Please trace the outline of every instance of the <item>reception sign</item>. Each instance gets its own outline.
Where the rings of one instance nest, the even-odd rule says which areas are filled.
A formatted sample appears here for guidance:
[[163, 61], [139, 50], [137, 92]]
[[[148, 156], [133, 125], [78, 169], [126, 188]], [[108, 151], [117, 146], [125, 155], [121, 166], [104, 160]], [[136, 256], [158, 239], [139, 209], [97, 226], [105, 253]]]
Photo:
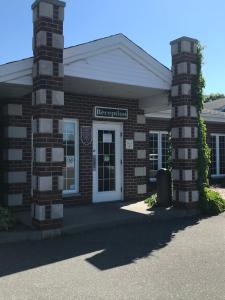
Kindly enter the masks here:
[[96, 106], [95, 109], [95, 117], [98, 118], [118, 119], [128, 119], [128, 109], [115, 108], [107, 107], [102, 107]]

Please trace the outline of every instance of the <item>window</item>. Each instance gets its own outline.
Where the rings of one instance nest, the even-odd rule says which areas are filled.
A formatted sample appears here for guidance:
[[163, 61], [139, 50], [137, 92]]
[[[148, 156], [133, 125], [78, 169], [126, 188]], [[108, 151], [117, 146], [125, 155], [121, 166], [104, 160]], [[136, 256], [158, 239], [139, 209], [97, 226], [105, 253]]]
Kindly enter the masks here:
[[211, 172], [212, 176], [225, 176], [225, 135], [216, 134], [212, 134], [211, 137], [210, 143], [211, 149]]
[[149, 157], [150, 163], [150, 179], [155, 181], [155, 177], [158, 170], [162, 168], [167, 168], [168, 150], [168, 132], [152, 131], [149, 133], [150, 147], [150, 153]]
[[64, 188], [63, 193], [65, 194], [72, 193], [76, 193], [78, 192], [79, 182], [79, 138], [78, 121], [76, 120], [64, 119], [63, 122], [63, 141], [64, 149], [65, 163], [65, 167], [63, 168], [64, 184]]

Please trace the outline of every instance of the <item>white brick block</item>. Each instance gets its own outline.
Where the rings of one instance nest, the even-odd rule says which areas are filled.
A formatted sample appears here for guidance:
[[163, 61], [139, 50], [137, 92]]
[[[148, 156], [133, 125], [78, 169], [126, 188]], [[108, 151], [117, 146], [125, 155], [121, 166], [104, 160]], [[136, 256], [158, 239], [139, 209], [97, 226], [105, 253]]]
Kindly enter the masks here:
[[196, 191], [192, 191], [192, 202], [196, 202], [199, 201], [199, 193], [196, 189]]
[[146, 194], [147, 192], [147, 188], [146, 184], [141, 184], [143, 185], [138, 185], [137, 188], [137, 194]]
[[53, 5], [49, 3], [44, 2], [40, 2], [39, 7], [39, 16], [42, 17], [51, 18], [52, 20], [53, 16]]
[[39, 133], [52, 133], [53, 131], [53, 121], [52, 119], [48, 119], [40, 118], [39, 121]]
[[45, 207], [46, 206], [42, 205], [43, 206], [36, 204], [34, 208], [34, 218], [40, 221], [41, 221], [45, 220]]
[[182, 62], [178, 64], [177, 65], [177, 74], [187, 74], [188, 69], [187, 64], [187, 62]]
[[181, 105], [183, 106], [178, 106], [178, 117], [183, 117], [188, 116], [188, 106], [186, 105]]
[[23, 127], [10, 126], [5, 128], [5, 137], [10, 138], [26, 138], [27, 136], [27, 129], [24, 127]]
[[182, 138], [191, 138], [192, 137], [191, 134], [191, 127], [182, 127]]
[[192, 170], [184, 170], [182, 171], [183, 175], [182, 173], [183, 177], [182, 180], [185, 181], [191, 181], [192, 179]]
[[23, 150], [21, 149], [10, 149], [6, 150], [4, 157], [4, 159], [8, 160], [9, 161], [21, 161], [23, 158]]
[[44, 60], [40, 60], [39, 63], [39, 75], [42, 75], [53, 76], [53, 62], [51, 61]]
[[197, 65], [192, 63], [190, 65], [190, 74], [195, 75], [197, 74]]
[[59, 191], [63, 190], [64, 186], [63, 185], [64, 176], [58, 176], [58, 189]]
[[142, 176], [146, 176], [146, 167], [135, 167], [135, 176], [138, 177]]
[[172, 56], [178, 54], [178, 43], [175, 43], [171, 45], [171, 54]]
[[8, 206], [12, 207], [15, 206], [21, 206], [23, 203], [23, 194], [8, 194], [6, 197], [6, 201]]
[[171, 129], [171, 138], [179, 138], [179, 128], [175, 127]]
[[63, 63], [59, 63], [58, 66], [58, 76], [60, 77], [64, 77], [64, 67]]
[[37, 133], [37, 120], [35, 119], [33, 120], [32, 121], [32, 133]]
[[37, 90], [36, 93], [36, 102], [37, 106], [39, 104], [46, 104], [47, 98], [47, 91], [44, 89], [39, 89], [41, 90]]
[[46, 148], [42, 148], [44, 147], [40, 148], [36, 148], [36, 162], [46, 162]]
[[51, 207], [51, 219], [59, 219], [63, 218], [63, 204], [52, 204]]
[[9, 184], [20, 183], [26, 183], [27, 181], [27, 172], [23, 171], [11, 171], [6, 173], [5, 174], [5, 182]]
[[144, 132], [134, 132], [134, 141], [139, 142], [145, 142], [146, 140], [146, 133]]
[[55, 105], [60, 105], [60, 106], [64, 105], [64, 93], [63, 91], [59, 91], [53, 90], [52, 93], [52, 104]]
[[175, 180], [175, 181], [181, 179], [179, 178], [179, 174], [180, 174], [178, 169], [172, 169], [172, 179]]
[[52, 36], [52, 46], [53, 48], [62, 49], [64, 48], [64, 36], [60, 34], [53, 33]]
[[32, 18], [33, 16], [33, 21], [34, 23], [37, 19], [37, 7], [36, 7], [34, 8], [33, 9], [33, 13]]
[[198, 157], [198, 149], [196, 149], [192, 148], [191, 151], [191, 158], [193, 159], [197, 159]]
[[34, 79], [37, 75], [37, 63], [33, 63], [32, 71], [32, 75]]
[[32, 186], [33, 190], [37, 190], [37, 177], [38, 176], [34, 175], [32, 177]]
[[182, 40], [184, 41], [181, 41], [181, 52], [184, 52], [191, 53], [191, 42], [186, 40]]
[[52, 161], [55, 162], [60, 162], [64, 161], [64, 148], [52, 148]]
[[137, 150], [137, 159], [146, 159], [146, 150]]
[[191, 158], [188, 157], [188, 148], [181, 148], [179, 149], [178, 150], [178, 159], [197, 159], [198, 157], [198, 150], [194, 148], [189, 149], [191, 150]]
[[59, 19], [60, 21], [64, 21], [64, 7], [59, 7], [59, 14], [58, 12]]
[[52, 176], [42, 176], [38, 177], [38, 190], [41, 191], [52, 191]]
[[146, 119], [144, 115], [142, 115], [138, 114], [137, 117], [137, 124], [145, 124], [146, 123]]
[[191, 84], [185, 84], [187, 83], [181, 85], [181, 91], [182, 95], [191, 95]]
[[179, 191], [179, 202], [186, 203], [190, 202], [189, 201], [189, 191]]
[[22, 116], [22, 105], [20, 104], [7, 104], [3, 109], [3, 113], [4, 115], [15, 116]]
[[58, 120], [58, 132], [59, 134], [63, 134], [63, 120]]
[[179, 86], [178, 85], [174, 85], [173, 87], [172, 85], [171, 92], [171, 96], [174, 97], [178, 96], [179, 94]]
[[45, 31], [39, 31], [36, 35], [36, 46], [38, 47], [42, 46], [46, 46], [47, 44], [47, 32]]
[[197, 117], [197, 110], [195, 106], [191, 106], [190, 109], [191, 118], [192, 117]]

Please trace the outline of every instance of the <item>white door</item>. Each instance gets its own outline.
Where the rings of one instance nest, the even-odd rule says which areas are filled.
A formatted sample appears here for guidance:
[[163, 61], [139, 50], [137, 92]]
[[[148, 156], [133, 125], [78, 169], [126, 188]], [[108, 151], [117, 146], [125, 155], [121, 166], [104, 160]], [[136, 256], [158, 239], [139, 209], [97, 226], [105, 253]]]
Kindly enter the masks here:
[[97, 203], [98, 202], [117, 201], [122, 199], [123, 162], [122, 159], [122, 125], [117, 123], [106, 123], [94, 122], [93, 125], [93, 202]]

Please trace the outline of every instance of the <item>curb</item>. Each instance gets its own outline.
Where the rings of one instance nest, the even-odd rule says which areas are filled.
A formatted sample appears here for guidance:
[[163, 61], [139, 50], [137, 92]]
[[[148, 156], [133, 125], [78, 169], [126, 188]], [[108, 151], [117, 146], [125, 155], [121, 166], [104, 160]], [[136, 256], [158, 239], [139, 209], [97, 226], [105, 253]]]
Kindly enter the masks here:
[[0, 244], [4, 244], [21, 242], [30, 241], [36, 241], [40, 240], [49, 239], [61, 236], [67, 236], [80, 233], [89, 232], [96, 230], [110, 228], [128, 224], [135, 224], [157, 222], [157, 221], [164, 222], [179, 219], [195, 218], [199, 218], [200, 214], [196, 211], [166, 211], [166, 213], [164, 208], [163, 214], [161, 211], [155, 211], [155, 214], [149, 215], [135, 216], [129, 217], [125, 219], [119, 219], [111, 221], [102, 222], [91, 224], [82, 224], [74, 226], [64, 227], [62, 229], [58, 229], [41, 231], [33, 230], [17, 232], [0, 232]]

